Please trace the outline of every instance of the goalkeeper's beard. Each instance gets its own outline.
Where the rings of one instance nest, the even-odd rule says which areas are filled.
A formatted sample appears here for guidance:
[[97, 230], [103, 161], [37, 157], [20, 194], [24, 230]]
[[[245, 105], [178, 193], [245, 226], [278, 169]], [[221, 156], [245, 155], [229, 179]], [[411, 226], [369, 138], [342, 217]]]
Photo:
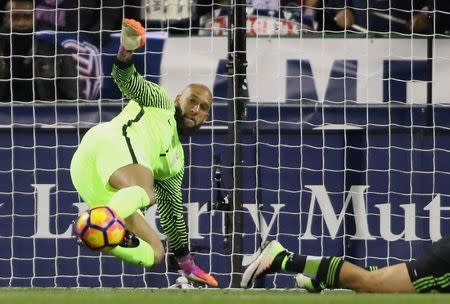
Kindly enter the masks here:
[[191, 136], [195, 134], [199, 129], [202, 126], [197, 124], [191, 127], [185, 125], [185, 115], [182, 115], [181, 109], [177, 106], [174, 108], [176, 109], [175, 114], [175, 118], [177, 125], [177, 130], [179, 135], [187, 136]]

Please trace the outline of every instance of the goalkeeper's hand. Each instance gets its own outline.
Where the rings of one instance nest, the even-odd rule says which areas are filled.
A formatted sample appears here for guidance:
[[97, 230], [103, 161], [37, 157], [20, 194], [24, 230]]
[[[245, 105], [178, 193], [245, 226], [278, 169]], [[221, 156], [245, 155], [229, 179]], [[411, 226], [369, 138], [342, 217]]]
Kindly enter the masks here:
[[189, 254], [179, 260], [178, 263], [181, 269], [182, 274], [190, 281], [203, 284], [206, 284], [212, 287], [217, 287], [218, 283], [214, 277], [207, 273], [206, 273], [199, 267], [194, 263], [192, 256]]
[[141, 24], [137, 20], [124, 18], [122, 21], [122, 25], [120, 41], [121, 45], [128, 51], [132, 51], [141, 47], [145, 45], [146, 39], [145, 34], [145, 30]]

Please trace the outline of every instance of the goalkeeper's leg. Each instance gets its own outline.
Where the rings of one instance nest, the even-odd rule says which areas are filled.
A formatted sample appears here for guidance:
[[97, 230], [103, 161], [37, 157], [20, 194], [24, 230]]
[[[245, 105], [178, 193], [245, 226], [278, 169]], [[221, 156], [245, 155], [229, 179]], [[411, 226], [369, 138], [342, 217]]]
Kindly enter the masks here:
[[145, 267], [150, 267], [162, 261], [164, 257], [164, 248], [158, 236], [145, 219], [139, 209], [148, 206], [150, 203], [147, 192], [141, 187], [137, 186], [132, 186], [120, 189], [111, 197], [110, 201], [105, 204], [116, 211], [125, 221], [125, 226], [128, 231], [132, 232], [132, 240], [127, 240], [126, 245], [118, 245], [113, 249], [105, 252], [117, 257], [127, 262]]
[[127, 229], [138, 236], [132, 236], [133, 240], [129, 240], [125, 244], [117, 246], [107, 253], [122, 259], [127, 262], [145, 267], [150, 267], [159, 263], [164, 259], [164, 249], [157, 235], [144, 218], [141, 212], [136, 212], [125, 219]]
[[109, 184], [118, 190], [107, 204], [125, 219], [125, 225], [128, 230], [134, 233], [138, 237], [137, 246], [127, 247], [118, 246], [109, 253], [128, 262], [148, 267], [152, 266], [162, 261], [164, 257], [164, 248], [157, 234], [150, 226], [144, 218], [140, 210], [154, 204], [156, 200], [153, 190], [153, 173], [147, 168], [137, 164], [130, 164], [116, 170], [109, 179]]
[[108, 253], [122, 259], [127, 262], [148, 267], [157, 264], [163, 260], [164, 256], [164, 248], [157, 234], [139, 213], [139, 209], [147, 207], [155, 202], [153, 191], [152, 193], [153, 177], [149, 169], [139, 165], [127, 165], [116, 170], [111, 176], [109, 180], [112, 189], [107, 189], [101, 185], [97, 178], [93, 177], [96, 173], [89, 172], [93, 166], [87, 166], [88, 162], [84, 158], [75, 156], [71, 166], [71, 176], [76, 189], [90, 208], [106, 205], [115, 210], [125, 221], [126, 229], [136, 235], [134, 243], [132, 247], [127, 247], [118, 246], [112, 250], [108, 251]]
[[[118, 248], [110, 253], [129, 262], [150, 266], [163, 260], [164, 254], [164, 248], [156, 233], [138, 212], [140, 208], [145, 208], [155, 203], [156, 199], [153, 190], [154, 177], [147, 159], [139, 159], [139, 164], [131, 163], [130, 152], [126, 143], [123, 139], [121, 129], [113, 125], [105, 124], [100, 124], [87, 132], [74, 155], [71, 162], [70, 171], [73, 183], [80, 195], [90, 208], [107, 205], [116, 211], [125, 221], [126, 228], [139, 238], [139, 245], [132, 248]], [[141, 155], [140, 151], [135, 150], [136, 155]]]

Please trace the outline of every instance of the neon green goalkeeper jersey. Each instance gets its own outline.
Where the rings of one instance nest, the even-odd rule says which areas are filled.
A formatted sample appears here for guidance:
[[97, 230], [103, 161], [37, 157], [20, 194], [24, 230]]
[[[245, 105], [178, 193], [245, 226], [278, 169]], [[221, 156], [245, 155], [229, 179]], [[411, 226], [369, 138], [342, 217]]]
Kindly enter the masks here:
[[108, 123], [120, 127], [121, 135], [126, 137], [128, 149], [134, 162], [148, 166], [153, 172], [155, 181], [154, 187], [161, 224], [167, 236], [170, 246], [175, 253], [187, 250], [188, 240], [186, 226], [183, 215], [181, 186], [184, 172], [184, 152], [178, 136], [176, 121], [174, 116], [175, 112], [175, 106], [174, 101], [162, 87], [143, 78], [135, 69], [134, 65], [117, 61], [112, 70], [113, 79], [123, 93], [132, 100], [119, 114]]
[[131, 99], [128, 105], [121, 111], [119, 115], [112, 119], [110, 123], [116, 123], [122, 126], [122, 135], [127, 137], [127, 142], [129, 145], [130, 153], [140, 153], [140, 155], [132, 155], [134, 162], [138, 163], [138, 159], [143, 159], [148, 160], [154, 175], [155, 180], [165, 180], [175, 175], [183, 170], [184, 162], [184, 158], [183, 149], [178, 137], [176, 121], [174, 116], [175, 112], [175, 107], [173, 99], [169, 96], [165, 89], [158, 85], [146, 80], [140, 75], [136, 71], [133, 65], [124, 69], [114, 65], [112, 74], [114, 80], [122, 92]]

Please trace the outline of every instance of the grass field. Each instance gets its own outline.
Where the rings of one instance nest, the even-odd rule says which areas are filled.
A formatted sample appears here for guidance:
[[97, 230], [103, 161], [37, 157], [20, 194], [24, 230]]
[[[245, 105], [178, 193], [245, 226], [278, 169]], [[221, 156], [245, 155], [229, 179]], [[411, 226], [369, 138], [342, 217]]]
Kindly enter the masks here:
[[313, 303], [318, 304], [327, 303], [378, 304], [387, 304], [450, 303], [450, 295], [440, 294], [416, 295], [406, 295], [394, 294], [390, 295], [370, 294], [357, 294], [349, 292], [327, 292], [320, 294], [309, 294], [296, 290], [211, 290], [199, 289], [191, 290], [169, 289], [108, 289], [104, 288], [82, 289], [40, 288], [0, 288], [0, 303], [11, 304], [25, 303], [30, 304], [49, 304], [53, 303], [70, 304], [85, 304], [106, 303], [111, 304], [122, 303], [137, 304], [142, 303], [155, 304], [160, 303], [189, 304], [193, 303], [200, 304], [243, 304], [247, 303], [260, 304], [271, 304], [278, 303], [288, 304], [292, 303], [299, 304]]

